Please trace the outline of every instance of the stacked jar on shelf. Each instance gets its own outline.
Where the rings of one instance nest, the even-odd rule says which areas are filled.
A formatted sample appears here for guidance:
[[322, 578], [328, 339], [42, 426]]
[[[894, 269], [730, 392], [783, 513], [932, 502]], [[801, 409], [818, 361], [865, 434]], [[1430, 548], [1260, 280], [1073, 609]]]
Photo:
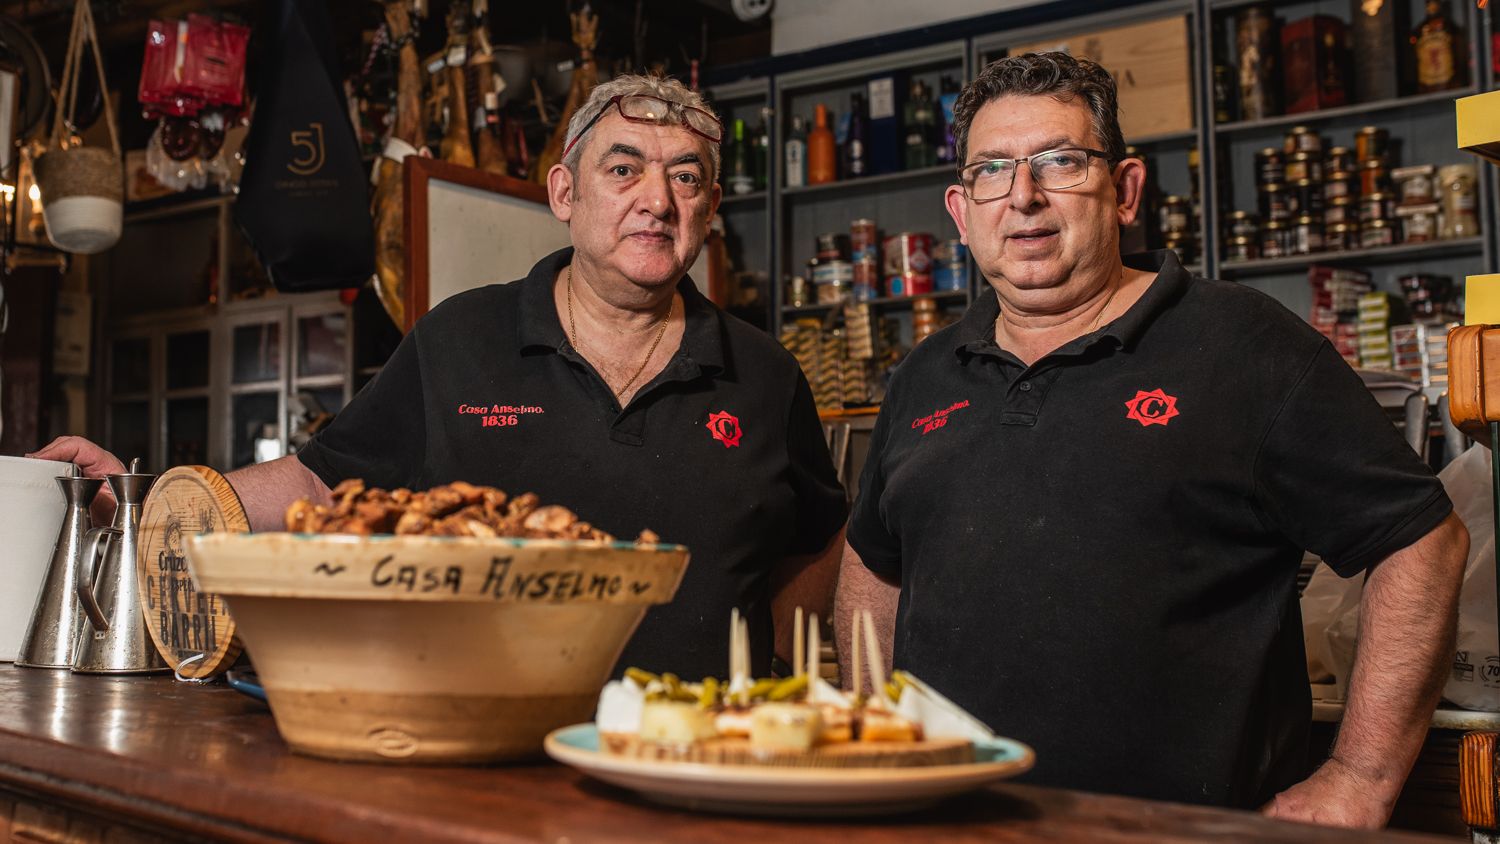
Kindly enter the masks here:
[[[1387, 130], [1370, 125], [1356, 132], [1353, 149], [1342, 146], [1325, 147], [1323, 137], [1306, 126], [1296, 126], [1286, 134], [1282, 148], [1266, 147], [1254, 155], [1259, 217], [1243, 210], [1230, 213], [1227, 221], [1225, 260], [1237, 261], [1381, 247], [1404, 243], [1418, 243], [1440, 238], [1465, 238], [1479, 233], [1475, 209], [1475, 170], [1472, 164], [1455, 164], [1437, 168], [1430, 164], [1392, 169]], [[1435, 202], [1434, 174], [1444, 202]], [[1399, 185], [1399, 193], [1392, 190], [1392, 176]]]
[[788, 279], [784, 302], [792, 306], [837, 304], [847, 302], [861, 303], [887, 297], [919, 296], [935, 292], [961, 292], [967, 286], [967, 249], [958, 239], [935, 241], [933, 234], [922, 232], [900, 232], [881, 241], [876, 221], [864, 218], [852, 221], [849, 233], [831, 232], [817, 236], [815, 256], [807, 262], [807, 274]]

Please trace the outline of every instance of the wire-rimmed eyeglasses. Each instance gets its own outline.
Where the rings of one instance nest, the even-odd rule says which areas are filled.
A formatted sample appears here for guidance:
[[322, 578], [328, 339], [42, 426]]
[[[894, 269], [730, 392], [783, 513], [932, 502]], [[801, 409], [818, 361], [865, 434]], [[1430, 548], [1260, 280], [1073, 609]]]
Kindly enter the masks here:
[[1009, 159], [993, 159], [974, 162], [959, 169], [959, 180], [970, 201], [981, 202], [1003, 198], [1011, 192], [1020, 165], [1024, 163], [1029, 167], [1033, 181], [1041, 190], [1052, 191], [1063, 190], [1081, 185], [1088, 179], [1090, 158], [1098, 158], [1109, 161], [1108, 153], [1086, 148], [1061, 148], [1037, 153], [1028, 157]]

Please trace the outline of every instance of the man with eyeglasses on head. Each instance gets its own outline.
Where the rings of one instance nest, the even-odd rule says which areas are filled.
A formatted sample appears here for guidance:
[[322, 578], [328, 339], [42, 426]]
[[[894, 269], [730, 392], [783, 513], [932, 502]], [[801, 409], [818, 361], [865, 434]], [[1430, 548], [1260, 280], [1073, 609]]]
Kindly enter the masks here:
[[[416, 324], [375, 379], [299, 454], [228, 474], [256, 530], [281, 530], [285, 507], [300, 496], [327, 502], [330, 489], [346, 478], [362, 478], [370, 487], [423, 489], [456, 481], [491, 485], [569, 507], [606, 532], [631, 538], [647, 527], [693, 556], [672, 604], [651, 608], [617, 664], [692, 677], [725, 676], [731, 612], [737, 608], [748, 621], [756, 676], [769, 675], [773, 647], [785, 660], [791, 657], [793, 611], [798, 605], [826, 616], [838, 564], [847, 501], [826, 447], [810, 389], [792, 356], [764, 333], [716, 309], [687, 277], [718, 205], [721, 123], [700, 95], [669, 79], [627, 75], [597, 87], [571, 120], [563, 160], [547, 174], [552, 212], [569, 227], [572, 246], [541, 259], [525, 279], [468, 291], [443, 301]], [[52, 443], [35, 456], [78, 462], [91, 477], [122, 470], [117, 459], [85, 440], [71, 436]]]
[[[1095, 63], [1054, 53], [1011, 57], [993, 63], [961, 94], [954, 112], [960, 183], [947, 189], [945, 203], [988, 286], [959, 322], [923, 341], [896, 370], [877, 421], [850, 523], [835, 612], [843, 627], [852, 608], [873, 606], [893, 635], [894, 659], [998, 730], [1035, 746], [1034, 782], [1169, 800], [1255, 808], [1286, 819], [1359, 827], [1383, 826], [1422, 743], [1453, 648], [1456, 603], [1468, 539], [1441, 487], [1328, 341], [1269, 297], [1248, 288], [1190, 276], [1170, 250], [1120, 259], [1119, 227], [1135, 220], [1145, 180], [1145, 163], [1125, 156], [1113, 79]], [[1330, 759], [1311, 773], [1304, 767], [1311, 707], [1295, 581], [1304, 548], [1318, 553], [1343, 576], [1366, 575], [1358, 653], [1341, 731]]]

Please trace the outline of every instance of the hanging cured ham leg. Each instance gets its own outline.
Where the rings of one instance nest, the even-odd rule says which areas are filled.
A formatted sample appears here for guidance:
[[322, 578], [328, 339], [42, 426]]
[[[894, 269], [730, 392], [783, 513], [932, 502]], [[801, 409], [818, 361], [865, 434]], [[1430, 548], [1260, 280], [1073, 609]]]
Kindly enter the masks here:
[[372, 202], [376, 241], [376, 288], [382, 305], [398, 327], [406, 328], [404, 298], [403, 185], [401, 159], [417, 151], [421, 140], [420, 120], [421, 88], [417, 54], [413, 43], [409, 0], [392, 0], [384, 3], [384, 15], [392, 42], [400, 45], [396, 116], [384, 155], [377, 163], [377, 183]]

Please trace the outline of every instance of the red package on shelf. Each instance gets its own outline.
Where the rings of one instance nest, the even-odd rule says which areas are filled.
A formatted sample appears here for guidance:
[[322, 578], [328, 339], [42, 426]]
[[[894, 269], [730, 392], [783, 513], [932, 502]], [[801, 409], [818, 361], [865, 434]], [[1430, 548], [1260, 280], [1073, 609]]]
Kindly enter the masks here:
[[243, 101], [245, 64], [250, 29], [241, 25], [221, 22], [204, 15], [193, 14], [185, 21], [151, 21], [148, 30], [138, 97], [149, 117], [194, 116], [203, 108], [214, 106], [239, 107]]
[[177, 22], [153, 20], [149, 23], [137, 98], [151, 116], [173, 113], [172, 103], [178, 96], [180, 85], [180, 65], [183, 43], [186, 33]]
[[190, 14], [187, 21], [187, 47], [184, 53], [181, 88], [184, 93], [211, 105], [239, 106], [242, 102], [247, 44], [250, 36], [249, 28], [231, 23], [221, 22], [204, 15]]

